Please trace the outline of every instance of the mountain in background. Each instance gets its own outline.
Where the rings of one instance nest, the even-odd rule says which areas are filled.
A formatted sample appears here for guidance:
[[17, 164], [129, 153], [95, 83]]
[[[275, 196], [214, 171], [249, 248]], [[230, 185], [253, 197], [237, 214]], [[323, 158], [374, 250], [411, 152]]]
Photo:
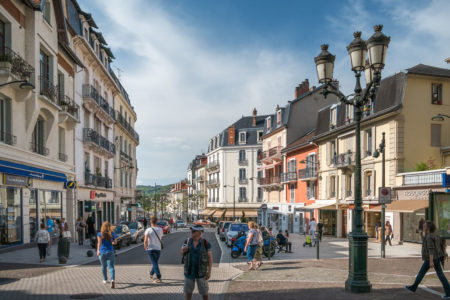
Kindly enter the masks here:
[[[155, 193], [155, 187], [153, 184], [152, 186], [148, 185], [137, 185], [136, 189], [138, 190], [142, 190], [145, 194], [151, 195]], [[170, 190], [172, 186], [172, 184], [168, 184], [170, 185], [156, 185], [156, 193], [161, 193], [166, 192]]]

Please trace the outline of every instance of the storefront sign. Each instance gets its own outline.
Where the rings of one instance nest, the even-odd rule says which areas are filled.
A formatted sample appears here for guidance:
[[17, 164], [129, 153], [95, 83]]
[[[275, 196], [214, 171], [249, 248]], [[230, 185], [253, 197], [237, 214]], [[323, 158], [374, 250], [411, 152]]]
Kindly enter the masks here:
[[397, 190], [397, 196], [399, 200], [428, 200], [429, 198], [429, 190], [425, 189], [420, 189], [422, 190]]
[[31, 179], [27, 177], [21, 176], [17, 176], [6, 174], [4, 174], [3, 179], [3, 183], [6, 185], [24, 186], [28, 186], [31, 185]]
[[91, 191], [90, 194], [90, 199], [102, 198], [106, 198], [107, 196], [107, 194], [105, 193], [98, 192], [94, 191]]
[[65, 188], [68, 189], [76, 189], [77, 187], [77, 182], [75, 181], [67, 181], [65, 184]]
[[44, 169], [37, 168], [22, 164], [14, 163], [8, 161], [0, 160], [0, 171], [7, 174], [28, 177], [44, 180], [54, 181], [59, 182], [67, 182], [67, 176], [63, 173], [56, 172]]

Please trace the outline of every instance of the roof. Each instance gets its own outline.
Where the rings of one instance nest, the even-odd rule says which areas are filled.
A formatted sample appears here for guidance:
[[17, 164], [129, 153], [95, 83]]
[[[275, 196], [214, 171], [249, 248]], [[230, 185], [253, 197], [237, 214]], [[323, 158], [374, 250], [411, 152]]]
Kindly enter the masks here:
[[424, 75], [442, 77], [450, 78], [450, 69], [440, 68], [422, 64], [419, 64], [411, 68], [407, 69], [407, 73], [410, 74]]
[[[257, 133], [259, 130], [263, 130], [264, 126], [265, 120], [269, 115], [260, 115], [256, 117], [256, 126], [253, 126], [253, 116], [244, 116], [221, 132], [219, 135], [220, 137], [220, 144], [219, 142], [220, 147], [223, 147], [239, 145], [238, 138], [240, 132], [246, 132], [246, 145], [258, 145], [258, 140]], [[228, 129], [234, 125], [235, 131], [235, 139], [236, 143], [233, 145], [229, 145], [228, 136]]]
[[284, 153], [289, 152], [310, 144], [311, 143], [313, 138], [315, 135], [315, 129], [314, 129], [303, 136], [291, 143], [280, 152]]
[[105, 44], [103, 45], [107, 45], [107, 44], [101, 32], [98, 32], [94, 30], [91, 28], [90, 27], [90, 31], [96, 36], [100, 43]]
[[110, 48], [105, 46], [101, 44], [100, 46], [106, 53], [110, 58], [115, 59], [115, 58]]
[[22, 0], [23, 3], [29, 7], [35, 10], [41, 10], [41, 0]]
[[[406, 85], [406, 73], [401, 72], [382, 80], [373, 106], [373, 110], [371, 114], [367, 116], [363, 116], [362, 122], [383, 115], [401, 108], [403, 101], [404, 92]], [[313, 140], [320, 138], [329, 134], [352, 128], [356, 125], [354, 122], [347, 123], [346, 108], [341, 102], [323, 108], [318, 113], [316, 131], [316, 135]], [[337, 123], [334, 128], [330, 128], [330, 109], [335, 106], [337, 110]]]

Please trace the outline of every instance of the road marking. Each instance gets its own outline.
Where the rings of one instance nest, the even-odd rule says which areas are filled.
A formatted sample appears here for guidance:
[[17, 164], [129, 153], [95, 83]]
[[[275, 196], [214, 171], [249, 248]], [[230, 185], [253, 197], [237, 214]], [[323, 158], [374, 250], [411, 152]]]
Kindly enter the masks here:
[[[436, 272], [430, 272], [426, 273], [426, 275], [429, 275], [436, 274]], [[450, 271], [450, 270], [443, 270], [444, 273], [449, 273]]]
[[423, 290], [435, 295], [441, 296], [441, 297], [445, 295], [443, 294], [438, 292], [432, 289], [431, 289], [424, 285], [419, 285], [419, 288], [423, 289]]

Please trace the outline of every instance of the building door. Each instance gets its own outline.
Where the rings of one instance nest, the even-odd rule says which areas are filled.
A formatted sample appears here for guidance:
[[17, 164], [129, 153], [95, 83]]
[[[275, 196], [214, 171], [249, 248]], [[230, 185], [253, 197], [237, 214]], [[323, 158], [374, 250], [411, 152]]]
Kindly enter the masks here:
[[300, 212], [298, 215], [299, 221], [299, 233], [302, 233], [300, 234], [304, 233], [304, 214]]
[[347, 211], [345, 208], [342, 212], [342, 237], [347, 237]]
[[288, 217], [288, 229], [290, 233], [293, 233], [294, 228], [293, 230], [294, 225], [293, 227], [294, 223], [293, 214], [289, 214]]

